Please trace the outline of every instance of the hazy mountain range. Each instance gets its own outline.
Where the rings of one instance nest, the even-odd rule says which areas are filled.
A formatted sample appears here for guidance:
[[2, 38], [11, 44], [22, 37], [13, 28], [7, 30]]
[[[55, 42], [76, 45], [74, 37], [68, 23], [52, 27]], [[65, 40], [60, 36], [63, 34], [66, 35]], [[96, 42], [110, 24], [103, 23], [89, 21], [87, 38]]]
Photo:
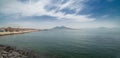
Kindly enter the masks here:
[[52, 28], [53, 29], [72, 29], [74, 28], [70, 28], [65, 26], [57, 26]]

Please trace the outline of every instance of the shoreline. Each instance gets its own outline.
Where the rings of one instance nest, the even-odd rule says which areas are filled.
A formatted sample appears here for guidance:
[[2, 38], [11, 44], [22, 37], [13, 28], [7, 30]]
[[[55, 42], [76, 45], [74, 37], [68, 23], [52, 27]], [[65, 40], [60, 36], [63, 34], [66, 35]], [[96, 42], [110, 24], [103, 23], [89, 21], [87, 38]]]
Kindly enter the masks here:
[[39, 58], [39, 55], [36, 53], [32, 51], [28, 50], [21, 50], [14, 47], [9, 46], [5, 45], [0, 45], [0, 58]]
[[27, 33], [40, 31], [41, 30], [28, 30], [26, 31], [13, 32], [0, 32], [0, 36], [11, 35], [22, 34]]

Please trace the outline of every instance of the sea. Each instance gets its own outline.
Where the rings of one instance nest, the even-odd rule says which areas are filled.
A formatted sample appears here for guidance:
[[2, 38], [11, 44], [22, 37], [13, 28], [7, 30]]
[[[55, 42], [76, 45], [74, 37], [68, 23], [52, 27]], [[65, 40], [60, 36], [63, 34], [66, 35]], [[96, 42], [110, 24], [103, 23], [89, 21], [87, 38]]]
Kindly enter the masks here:
[[119, 29], [87, 29], [71, 30], [62, 29], [58, 30], [51, 30], [41, 31], [29, 33], [13, 35], [1, 36], [0, 37], [0, 44], [5, 45], [13, 46], [22, 49], [27, 49], [35, 51], [41, 56], [44, 58], [120, 58], [120, 33]]

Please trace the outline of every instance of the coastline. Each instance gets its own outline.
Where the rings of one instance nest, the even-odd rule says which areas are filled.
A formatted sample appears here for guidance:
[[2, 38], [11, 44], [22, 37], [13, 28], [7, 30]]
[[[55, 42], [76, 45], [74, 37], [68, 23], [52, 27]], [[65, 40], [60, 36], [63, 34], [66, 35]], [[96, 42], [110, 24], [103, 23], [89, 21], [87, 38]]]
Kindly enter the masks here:
[[40, 31], [41, 30], [28, 30], [26, 31], [13, 32], [0, 32], [0, 36], [11, 35], [22, 34], [27, 33]]
[[[42, 57], [38, 55], [40, 54], [36, 52], [28, 49], [17, 49], [17, 47], [15, 47], [7, 45], [1, 45], [0, 43], [0, 58], [40, 58]], [[26, 31], [12, 32], [0, 32], [0, 36], [13, 35], [22, 34], [34, 32], [40, 31], [42, 30], [24, 30]]]
[[21, 50], [14, 47], [9, 46], [5, 45], [0, 45], [0, 58], [39, 58], [39, 55], [36, 53], [32, 51], [28, 50]]

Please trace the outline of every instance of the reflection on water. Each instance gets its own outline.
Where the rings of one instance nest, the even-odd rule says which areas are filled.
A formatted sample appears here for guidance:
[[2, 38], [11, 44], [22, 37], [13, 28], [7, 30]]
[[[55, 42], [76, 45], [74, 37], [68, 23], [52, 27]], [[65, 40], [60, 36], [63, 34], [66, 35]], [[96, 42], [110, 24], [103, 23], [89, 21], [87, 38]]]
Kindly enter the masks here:
[[3, 36], [0, 37], [0, 44], [10, 45], [13, 46], [17, 46], [19, 48], [27, 48], [31, 49], [35, 51], [37, 51], [42, 54], [48, 58], [120, 58], [120, 38], [119, 34], [120, 36], [120, 31], [114, 30], [51, 30], [47, 31], [43, 31], [37, 32], [26, 34], [15, 35]]

